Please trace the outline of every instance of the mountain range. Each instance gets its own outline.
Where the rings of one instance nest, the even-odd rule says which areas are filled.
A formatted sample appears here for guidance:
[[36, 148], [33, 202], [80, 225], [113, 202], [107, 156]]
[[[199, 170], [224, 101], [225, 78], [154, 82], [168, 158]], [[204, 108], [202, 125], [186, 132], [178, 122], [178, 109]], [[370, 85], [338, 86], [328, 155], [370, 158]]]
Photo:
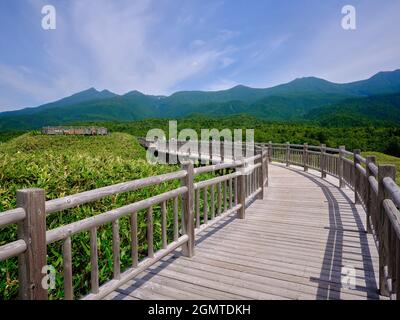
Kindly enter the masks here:
[[246, 114], [270, 121], [311, 121], [326, 125], [352, 125], [373, 122], [400, 124], [400, 70], [380, 72], [368, 79], [350, 83], [340, 84], [313, 77], [298, 78], [288, 83], [269, 88], [252, 88], [241, 85], [223, 91], [181, 91], [168, 96], [147, 95], [137, 91], [132, 91], [120, 96], [107, 90], [99, 91], [93, 88], [83, 91], [57, 101], [36, 107], [0, 113], [0, 131], [34, 129], [49, 125], [57, 125], [90, 121], [127, 121], [151, 118], [180, 118], [198, 114], [215, 117], [242, 114]]

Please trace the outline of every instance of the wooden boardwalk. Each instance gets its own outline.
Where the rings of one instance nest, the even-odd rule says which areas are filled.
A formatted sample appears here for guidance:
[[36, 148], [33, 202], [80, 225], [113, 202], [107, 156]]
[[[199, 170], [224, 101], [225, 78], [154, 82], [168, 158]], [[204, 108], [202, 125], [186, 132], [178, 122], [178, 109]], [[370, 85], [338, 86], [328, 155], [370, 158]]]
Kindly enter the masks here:
[[[255, 200], [246, 211], [246, 220], [237, 219], [234, 213], [198, 235], [194, 258], [183, 257], [178, 250], [163, 259], [107, 296], [106, 299], [125, 300], [148, 299], [350, 299], [379, 299], [377, 292], [378, 264], [378, 255], [372, 235], [365, 233], [365, 213], [361, 206], [354, 204], [354, 192], [349, 189], [339, 189], [337, 179], [330, 177], [321, 180], [320, 173], [312, 170], [305, 174], [302, 168], [296, 167], [287, 168], [282, 165], [273, 164], [269, 169], [270, 181], [263, 200]], [[350, 287], [341, 283], [348, 276]]]

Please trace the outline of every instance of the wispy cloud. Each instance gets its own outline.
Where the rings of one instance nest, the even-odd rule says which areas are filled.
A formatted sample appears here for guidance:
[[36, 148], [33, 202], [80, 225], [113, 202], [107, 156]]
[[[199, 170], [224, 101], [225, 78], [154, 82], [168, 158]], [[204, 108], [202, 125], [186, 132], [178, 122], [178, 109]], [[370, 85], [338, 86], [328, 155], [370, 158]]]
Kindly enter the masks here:
[[[32, 94], [45, 100], [56, 95], [66, 95], [93, 86], [99, 89], [107, 89], [122, 94], [134, 89], [148, 93], [161, 94], [169, 94], [180, 82], [231, 64], [234, 60], [228, 56], [231, 49], [225, 46], [223, 41], [192, 40], [192, 46], [181, 41], [185, 36], [185, 30], [173, 26], [174, 22], [161, 10], [157, 10], [160, 1], [145, 0], [131, 1], [87, 0], [85, 1], [70, 1], [68, 7], [57, 8], [57, 30], [45, 41], [44, 50], [51, 73], [45, 86], [32, 77], [24, 77], [16, 72], [12, 75], [3, 73], [0, 78], [8, 78], [6, 86]], [[191, 22], [194, 18], [185, 14], [178, 19], [178, 25]], [[233, 33], [224, 30], [219, 36], [232, 37]], [[168, 32], [161, 29], [168, 24], [172, 25]], [[41, 2], [32, 1], [36, 11]], [[214, 11], [218, 8], [220, 4], [214, 4]], [[209, 11], [203, 19], [208, 19], [210, 15]]]
[[397, 15], [400, 10], [400, 1], [390, 0], [384, 2], [357, 2], [358, 28], [355, 32], [344, 31], [341, 27], [341, 1], [324, 2], [313, 0], [308, 1], [306, 11], [303, 4], [285, 1], [254, 1], [250, 7], [246, 0], [225, 1], [165, 0], [88, 0], [82, 1], [74, 0], [53, 2], [57, 10], [57, 30], [45, 31], [40, 28], [41, 8], [48, 0], [31, 0], [22, 2], [0, 2], [0, 46], [6, 49], [0, 50], [0, 110], [35, 105], [66, 96], [93, 86], [99, 89], [108, 89], [120, 94], [133, 90], [156, 94], [168, 94], [178, 90], [203, 89], [226, 89], [237, 84], [242, 84], [257, 87], [265, 87], [292, 80], [296, 77], [312, 75], [339, 82], [352, 81], [368, 77], [378, 71], [398, 68], [398, 57], [400, 53], [399, 22]]

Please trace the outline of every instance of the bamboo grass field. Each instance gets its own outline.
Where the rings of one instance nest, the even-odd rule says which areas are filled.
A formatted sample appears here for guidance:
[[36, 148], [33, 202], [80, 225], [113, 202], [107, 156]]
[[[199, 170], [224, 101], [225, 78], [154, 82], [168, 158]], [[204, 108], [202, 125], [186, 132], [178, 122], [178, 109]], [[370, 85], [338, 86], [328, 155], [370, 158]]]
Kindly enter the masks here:
[[[144, 150], [133, 137], [127, 134], [117, 133], [103, 137], [82, 137], [60, 136], [55, 137], [45, 136], [33, 132], [18, 137], [0, 146], [1, 150], [0, 157], [0, 212], [16, 207], [15, 194], [17, 189], [37, 187], [46, 189], [46, 199], [52, 199], [125, 181], [132, 180], [177, 170], [175, 166], [154, 166], [147, 163]], [[155, 194], [166, 190], [167, 186], [162, 186], [144, 189], [107, 198], [97, 202], [58, 214], [49, 218], [47, 222], [48, 229], [65, 224], [118, 207], [124, 204], [145, 198], [150, 194]], [[82, 234], [73, 238], [74, 268], [77, 272], [74, 281], [82, 286], [75, 289], [79, 293], [85, 293], [88, 280], [88, 263], [86, 254], [78, 254], [88, 250], [88, 234]], [[7, 277], [0, 279], [0, 299], [12, 299], [16, 297], [18, 289], [17, 276], [17, 259], [15, 258], [0, 263], [1, 274]], [[111, 226], [106, 226], [99, 230], [100, 281], [106, 278], [111, 271]], [[121, 258], [122, 266], [130, 263], [130, 256], [126, 251], [129, 243], [126, 220], [121, 219]], [[57, 269], [62, 267], [62, 256], [59, 244], [49, 246], [48, 257], [51, 264]], [[16, 228], [8, 227], [0, 232], [0, 245], [16, 238]], [[144, 217], [139, 214], [139, 239], [143, 237]], [[58, 299], [63, 293], [53, 289], [50, 293], [50, 299]], [[160, 234], [155, 232], [155, 243], [159, 243]], [[160, 223], [155, 209], [155, 225]], [[141, 247], [139, 251], [144, 251], [146, 247]], [[63, 280], [56, 278], [58, 284]]]

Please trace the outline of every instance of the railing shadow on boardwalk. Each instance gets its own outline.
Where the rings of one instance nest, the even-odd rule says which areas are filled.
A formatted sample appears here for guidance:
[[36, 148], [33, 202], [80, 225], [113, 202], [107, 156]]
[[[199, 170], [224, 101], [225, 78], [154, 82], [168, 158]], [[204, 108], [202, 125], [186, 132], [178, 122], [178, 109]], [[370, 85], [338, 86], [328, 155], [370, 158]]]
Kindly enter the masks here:
[[[305, 173], [295, 169], [287, 168], [289, 170], [304, 177], [320, 188], [324, 195], [328, 204], [329, 211], [329, 230], [319, 278], [311, 277], [310, 280], [318, 284], [316, 298], [323, 300], [333, 299], [337, 300], [341, 298], [340, 288], [345, 288], [341, 283], [341, 279], [343, 275], [341, 267], [343, 264], [343, 254], [346, 252], [344, 246], [343, 232], [348, 231], [343, 224], [342, 213], [338, 199], [332, 192], [330, 186], [335, 187], [350, 209], [355, 221], [357, 230], [351, 230], [360, 243], [361, 253], [364, 272], [369, 272], [358, 279], [365, 280], [365, 286], [356, 285], [353, 289], [366, 292], [368, 299], [375, 299], [379, 298], [377, 291], [377, 285], [372, 265], [371, 253], [368, 246], [362, 245], [368, 242], [367, 235], [359, 211], [345, 192], [327, 180], [321, 182], [317, 177], [310, 173]], [[118, 289], [119, 294], [112, 299], [117, 300], [122, 299], [140, 288], [165, 269], [177, 259], [181, 256], [181, 252], [176, 252], [164, 259], [159, 265], [143, 276], [133, 281], [133, 283], [124, 289]], [[211, 237], [236, 219], [236, 215], [232, 214], [206, 231], [201, 233], [199, 237], [196, 241], [196, 245]], [[247, 205], [250, 206], [252, 202]]]
[[[353, 216], [358, 230], [351, 230], [358, 238], [360, 244], [363, 267], [366, 273], [368, 269], [368, 275], [366, 274], [361, 278], [365, 280], [365, 287], [357, 285], [353, 288], [359, 291], [366, 291], [368, 299], [375, 299], [379, 298], [378, 289], [372, 262], [371, 253], [369, 247], [363, 244], [368, 243], [367, 233], [364, 227], [359, 211], [353, 202], [344, 191], [325, 179], [323, 183], [311, 173], [305, 173], [295, 169], [286, 168], [308, 179], [320, 188], [324, 195], [328, 203], [329, 213], [329, 223], [327, 241], [319, 278], [311, 278], [312, 281], [318, 283], [317, 298], [326, 300], [331, 299], [340, 300], [340, 291], [332, 288], [333, 285], [343, 287], [341, 280], [344, 275], [342, 269], [334, 266], [334, 262], [339, 265], [343, 265], [343, 254], [346, 250], [343, 246], [343, 231], [350, 231], [345, 229], [342, 219], [342, 212], [338, 200], [327, 185], [328, 183], [336, 189], [346, 201], [346, 205], [350, 206], [351, 212]], [[355, 268], [356, 272], [357, 279], [357, 268]], [[329, 246], [332, 244], [333, 248]]]
[[[171, 264], [178, 258], [182, 255], [180, 251], [177, 251], [172, 253], [169, 257], [165, 258], [158, 266], [154, 268], [148, 273], [144, 276], [133, 280], [133, 282], [128, 288], [122, 289], [121, 288], [116, 290], [119, 294], [115, 296], [112, 300], [121, 300], [132, 293], [140, 288], [154, 277], [158, 275], [161, 271], [165, 269]], [[234, 221], [238, 216], [234, 213], [224, 218], [221, 222], [214, 225], [210, 228], [205, 231], [200, 233], [198, 239], [196, 239], [196, 245], [197, 245], [209, 238], [229, 224]], [[253, 200], [248, 206], [255, 201]]]
[[[130, 283], [141, 283], [146, 278], [131, 280], [141, 275], [153, 274], [172, 262], [167, 259], [172, 255], [176, 255], [176, 249], [181, 248], [186, 258], [194, 257], [195, 233], [211, 236], [233, 212], [238, 213], [240, 218], [245, 219], [245, 207], [252, 202], [247, 199], [257, 196], [262, 200], [268, 185], [268, 163], [273, 160], [279, 162], [320, 171], [323, 177], [330, 175], [339, 179], [340, 187], [347, 185], [355, 194], [357, 203], [362, 203], [368, 219], [367, 230], [371, 237], [364, 230], [364, 215], [347, 195], [345, 191], [314, 175], [296, 170], [296, 174], [303, 175], [321, 189], [320, 199], [326, 200], [329, 210], [319, 219], [330, 224], [321, 226], [326, 232], [319, 232], [324, 238], [318, 245], [318, 262], [313, 262], [313, 275], [319, 278], [308, 278], [318, 290], [311, 295], [324, 299], [337, 299], [341, 297], [343, 263], [354, 264], [360, 284], [354, 289], [362, 292], [361, 296], [370, 298], [377, 297], [374, 267], [379, 265], [379, 292], [381, 296], [400, 300], [400, 266], [399, 262], [400, 232], [400, 190], [395, 181], [396, 171], [393, 165], [376, 165], [375, 156], [362, 157], [359, 150], [347, 151], [342, 146], [337, 149], [312, 145], [258, 144], [257, 155], [232, 161], [221, 156], [215, 160], [213, 155], [208, 159], [212, 164], [196, 169], [192, 162], [184, 162], [179, 171], [116, 184], [56, 199], [46, 201], [45, 189], [24, 189], [17, 192], [17, 208], [0, 213], [0, 228], [13, 225], [19, 230], [17, 239], [0, 246], [0, 262], [18, 256], [19, 298], [31, 300], [48, 299], [48, 290], [42, 286], [42, 266], [47, 264], [47, 246], [54, 243], [62, 244], [64, 299], [69, 300], [76, 298], [73, 283], [73, 255], [72, 236], [89, 231], [90, 237], [90, 293], [81, 298], [88, 300], [101, 299], [118, 290], [128, 287]], [[49, 215], [90, 203], [117, 194], [136, 190], [170, 181], [181, 182], [179, 187], [124, 206], [48, 230], [45, 221]], [[112, 244], [113, 266], [112, 275], [100, 287], [99, 278], [99, 262], [97, 229], [106, 224], [112, 224]], [[119, 220], [123, 217], [130, 218], [131, 232], [132, 266], [122, 272], [120, 255], [121, 246]], [[147, 257], [139, 261], [137, 215], [141, 211], [146, 211], [146, 225]], [[153, 210], [155, 206], [161, 206], [161, 232], [162, 248], [154, 249], [154, 237]], [[174, 241], [169, 241], [167, 230], [167, 203], [173, 203], [172, 222]], [[203, 173], [220, 172], [228, 168], [234, 172], [195, 182], [195, 177]], [[201, 219], [199, 209], [201, 191], [204, 195], [203, 201], [213, 208], [210, 221], [208, 209], [203, 212], [207, 218]], [[373, 246], [367, 248], [373, 236], [379, 244], [376, 254]], [[215, 216], [215, 192], [217, 196], [220, 217]], [[259, 295], [248, 292], [252, 298], [282, 296], [278, 295]], [[184, 234], [178, 232], [180, 213], [182, 218]], [[188, 154], [186, 158], [201, 158], [201, 154]], [[351, 231], [346, 225], [350, 222], [357, 227]], [[302, 261], [306, 261], [309, 253], [305, 252]], [[178, 207], [180, 198], [182, 203], [182, 211]], [[241, 296], [241, 292], [236, 291], [235, 296]], [[224, 204], [221, 212], [221, 198]], [[288, 252], [296, 251], [290, 247]], [[324, 248], [325, 236], [327, 241]], [[365, 277], [360, 276], [363, 271]]]

